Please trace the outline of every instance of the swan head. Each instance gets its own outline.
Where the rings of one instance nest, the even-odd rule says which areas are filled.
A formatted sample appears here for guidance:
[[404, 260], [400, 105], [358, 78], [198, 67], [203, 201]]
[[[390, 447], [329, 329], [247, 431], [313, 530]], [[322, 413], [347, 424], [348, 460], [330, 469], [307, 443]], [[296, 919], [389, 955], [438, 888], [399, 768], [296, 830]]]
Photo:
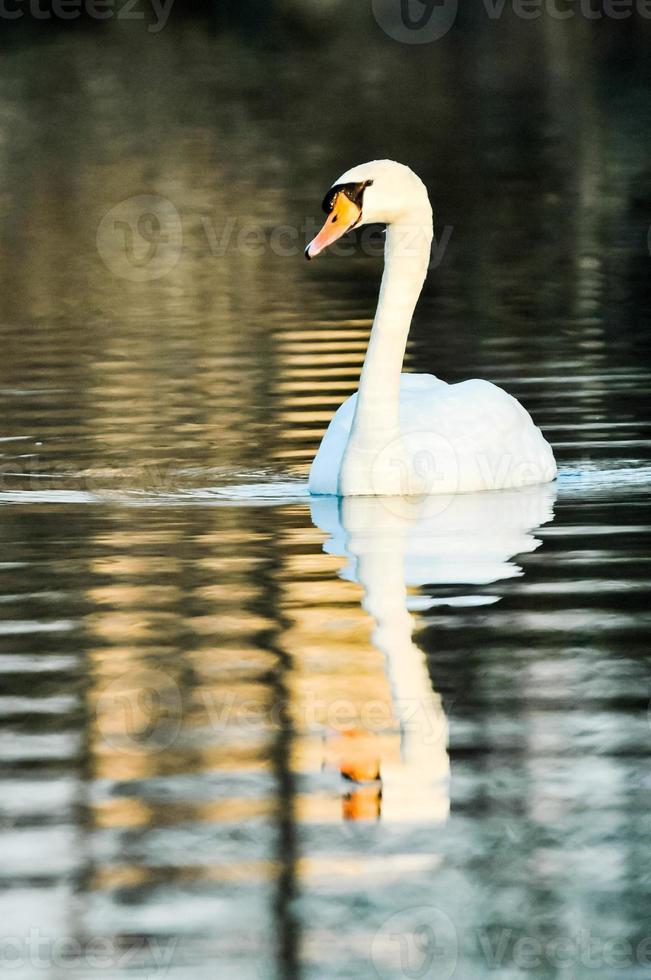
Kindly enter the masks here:
[[353, 228], [370, 223], [392, 224], [399, 221], [425, 219], [431, 221], [431, 208], [425, 186], [418, 176], [407, 166], [391, 160], [376, 160], [355, 167], [342, 174], [325, 195], [322, 206], [328, 216], [322, 229], [305, 250], [306, 259], [310, 260]]

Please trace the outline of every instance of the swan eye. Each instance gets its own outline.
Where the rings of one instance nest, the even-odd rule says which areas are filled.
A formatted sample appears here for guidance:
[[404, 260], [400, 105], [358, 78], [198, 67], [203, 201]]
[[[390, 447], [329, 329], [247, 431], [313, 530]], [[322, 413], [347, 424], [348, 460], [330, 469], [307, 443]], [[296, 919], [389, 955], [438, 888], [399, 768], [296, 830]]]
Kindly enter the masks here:
[[330, 214], [335, 204], [338, 194], [342, 193], [361, 210], [363, 206], [363, 198], [365, 189], [375, 182], [371, 179], [360, 182], [353, 182], [334, 185], [327, 193], [322, 203], [322, 209], [326, 214]]

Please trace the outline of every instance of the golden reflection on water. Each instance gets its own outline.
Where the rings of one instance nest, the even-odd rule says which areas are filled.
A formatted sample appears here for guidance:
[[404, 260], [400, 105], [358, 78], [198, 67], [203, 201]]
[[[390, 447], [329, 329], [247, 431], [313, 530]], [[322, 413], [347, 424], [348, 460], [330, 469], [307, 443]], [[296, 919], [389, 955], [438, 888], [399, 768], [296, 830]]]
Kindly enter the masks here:
[[[95, 858], [87, 887], [118, 904], [123, 891], [167, 885], [220, 888], [281, 885], [289, 875], [305, 899], [339, 876], [374, 886], [378, 875], [424, 872], [440, 862], [436, 832], [450, 811], [446, 718], [421, 648], [412, 640], [415, 622], [410, 605], [425, 609], [439, 600], [420, 591], [425, 582], [455, 586], [444, 602], [473, 599], [472, 583], [486, 584], [520, 573], [511, 556], [538, 547], [531, 530], [551, 518], [554, 490], [549, 488], [440, 501], [433, 511], [426, 501], [314, 500], [311, 525], [304, 510], [287, 509], [288, 521], [267, 525], [264, 511], [247, 508], [198, 508], [194, 528], [185, 521], [182, 535], [171, 520], [158, 527], [159, 509], [121, 511], [120, 528], [99, 530], [88, 540], [91, 553], [101, 547], [102, 557], [92, 560], [85, 594], [92, 610], [85, 618], [89, 769], [102, 790], [87, 815], [94, 834], [159, 836], [162, 849], [154, 860], [130, 844], [127, 853]], [[345, 823], [392, 826], [392, 856], [374, 860], [357, 849], [321, 853], [315, 841], [305, 841], [299, 852], [279, 850], [273, 842], [289, 813], [292, 825], [324, 835]], [[206, 838], [204, 849], [185, 851], [179, 843], [188, 827], [198, 836], [202, 826], [230, 842], [223, 848]], [[318, 929], [306, 925], [306, 949], [320, 942]], [[277, 792], [282, 772], [292, 795]], [[263, 614], [272, 594], [275, 616]], [[235, 600], [244, 614], [232, 615]], [[113, 549], [125, 560], [110, 560]], [[185, 780], [181, 796], [174, 785]]]

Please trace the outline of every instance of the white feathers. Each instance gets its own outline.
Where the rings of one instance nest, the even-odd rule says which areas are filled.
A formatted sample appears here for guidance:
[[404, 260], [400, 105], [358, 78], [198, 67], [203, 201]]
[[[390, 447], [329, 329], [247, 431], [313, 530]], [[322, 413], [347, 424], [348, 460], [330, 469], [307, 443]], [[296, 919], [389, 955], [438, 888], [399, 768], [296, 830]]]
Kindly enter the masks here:
[[[556, 477], [556, 466], [551, 448], [520, 403], [500, 388], [486, 381], [472, 380], [450, 385], [430, 375], [402, 374], [400, 378], [399, 418], [400, 435], [371, 453], [373, 458], [365, 468], [366, 474], [355, 489], [356, 493], [373, 495], [448, 493], [504, 489], [548, 482]], [[343, 403], [332, 418], [310, 470], [309, 487], [312, 494], [340, 495], [340, 476], [344, 454], [348, 445], [357, 399], [356, 393]]]

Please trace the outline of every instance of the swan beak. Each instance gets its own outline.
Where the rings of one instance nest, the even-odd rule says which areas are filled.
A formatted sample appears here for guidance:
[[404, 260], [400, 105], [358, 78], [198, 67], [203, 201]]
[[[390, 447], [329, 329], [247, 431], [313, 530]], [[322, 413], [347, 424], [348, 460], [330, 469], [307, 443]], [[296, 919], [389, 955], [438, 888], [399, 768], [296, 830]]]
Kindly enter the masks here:
[[323, 227], [306, 249], [304, 254], [309, 261], [336, 241], [357, 224], [361, 217], [361, 209], [344, 192], [339, 192], [336, 197], [333, 206]]

